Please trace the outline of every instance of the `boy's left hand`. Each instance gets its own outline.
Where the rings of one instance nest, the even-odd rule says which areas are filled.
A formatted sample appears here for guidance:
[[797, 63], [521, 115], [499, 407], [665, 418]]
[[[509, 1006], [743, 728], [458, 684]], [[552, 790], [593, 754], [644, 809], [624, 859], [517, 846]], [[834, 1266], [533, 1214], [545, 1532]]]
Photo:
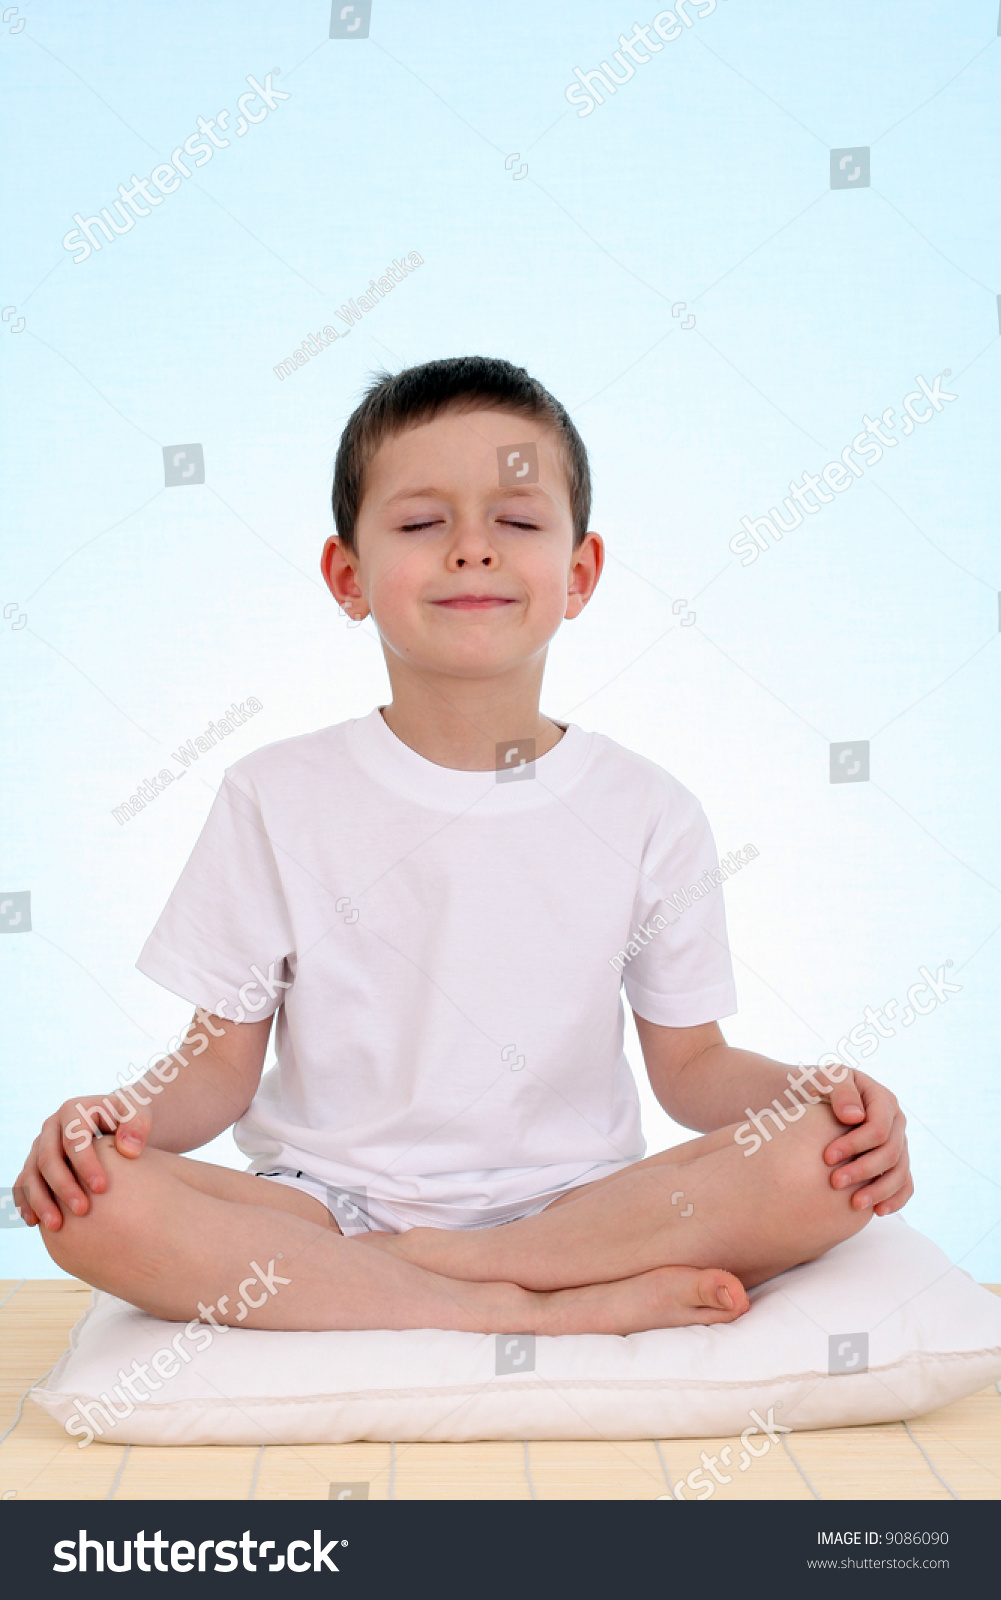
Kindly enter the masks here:
[[910, 1173], [904, 1116], [893, 1093], [857, 1069], [830, 1090], [830, 1105], [839, 1121], [849, 1125], [849, 1131], [840, 1134], [824, 1149], [824, 1159], [830, 1165], [845, 1162], [831, 1177], [832, 1186], [839, 1188], [862, 1182], [866, 1184], [852, 1196], [852, 1204], [857, 1210], [872, 1205], [875, 1215], [886, 1216], [901, 1209], [914, 1193], [914, 1185]]

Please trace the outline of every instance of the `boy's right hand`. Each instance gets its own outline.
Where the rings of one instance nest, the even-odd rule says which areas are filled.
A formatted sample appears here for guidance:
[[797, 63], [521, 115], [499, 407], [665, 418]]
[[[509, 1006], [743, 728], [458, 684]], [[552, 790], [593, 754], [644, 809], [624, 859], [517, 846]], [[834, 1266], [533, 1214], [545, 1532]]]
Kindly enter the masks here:
[[115, 1147], [121, 1154], [133, 1158], [140, 1155], [151, 1134], [151, 1119], [147, 1111], [133, 1106], [133, 1114], [127, 1121], [119, 1114], [111, 1097], [93, 1096], [66, 1101], [55, 1114], [47, 1118], [13, 1187], [14, 1203], [28, 1227], [41, 1222], [52, 1231], [58, 1231], [64, 1221], [57, 1201], [79, 1216], [91, 1209], [87, 1189], [96, 1194], [106, 1187], [105, 1171], [93, 1148], [94, 1138], [82, 1114], [87, 1111], [94, 1125], [114, 1138]]

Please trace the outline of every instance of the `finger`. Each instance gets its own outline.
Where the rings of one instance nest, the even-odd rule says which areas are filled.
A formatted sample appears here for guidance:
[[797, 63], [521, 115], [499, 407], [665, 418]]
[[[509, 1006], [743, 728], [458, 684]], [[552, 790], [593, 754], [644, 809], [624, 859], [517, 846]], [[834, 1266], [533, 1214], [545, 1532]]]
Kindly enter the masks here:
[[123, 1123], [116, 1131], [115, 1144], [120, 1153], [132, 1158], [139, 1155], [147, 1142], [151, 1129], [151, 1120], [140, 1112], [127, 1123]]
[[62, 1225], [63, 1219], [57, 1203], [47, 1185], [36, 1168], [28, 1177], [25, 1187], [30, 1208], [41, 1224], [52, 1231], [57, 1231]]
[[29, 1202], [26, 1175], [23, 1171], [18, 1177], [13, 1187], [12, 1192], [15, 1208], [27, 1226], [38, 1226], [39, 1218]]
[[[892, 1116], [870, 1116], [863, 1124], [837, 1135], [824, 1150], [824, 1160], [833, 1165], [858, 1156], [898, 1138], [902, 1141], [905, 1122], [902, 1114], [898, 1112]], [[894, 1160], [899, 1154], [899, 1147], [895, 1150]]]
[[[78, 1123], [82, 1133], [86, 1132], [92, 1139], [100, 1134], [114, 1132], [120, 1119], [114, 1107], [103, 1098], [83, 1101], [66, 1102], [50, 1121], [57, 1123], [64, 1129], [70, 1128]], [[76, 1134], [69, 1134], [70, 1139], [76, 1138]]]
[[904, 1187], [910, 1176], [909, 1169], [906, 1163], [902, 1162], [886, 1171], [880, 1176], [857, 1191], [852, 1197], [852, 1203], [858, 1210], [890, 1199]]
[[104, 1189], [106, 1185], [106, 1175], [96, 1152], [94, 1135], [84, 1127], [77, 1136], [69, 1135], [65, 1127], [61, 1129], [63, 1158], [82, 1184], [95, 1193]]
[[847, 1188], [876, 1179], [897, 1165], [898, 1155], [891, 1153], [886, 1145], [880, 1145], [857, 1159], [839, 1168], [831, 1174], [831, 1183], [834, 1188], [839, 1189]]
[[875, 1146], [837, 1168], [832, 1177], [834, 1187], [841, 1188], [864, 1182], [889, 1170], [898, 1164], [904, 1152], [906, 1142], [902, 1135], [895, 1134], [885, 1142]]
[[62, 1216], [54, 1199], [40, 1174], [38, 1160], [42, 1139], [41, 1133], [33, 1143], [26, 1163], [17, 1181], [19, 1195], [25, 1198], [30, 1215], [38, 1222], [45, 1222], [54, 1229], [62, 1225]]
[[861, 1093], [851, 1080], [835, 1085], [831, 1092], [830, 1099], [831, 1107], [840, 1122], [850, 1124], [857, 1123], [866, 1116]]
[[836, 1165], [840, 1162], [856, 1157], [883, 1143], [886, 1135], [878, 1132], [868, 1120], [854, 1128], [840, 1132], [823, 1151], [824, 1159], [830, 1165]]
[[36, 1226], [40, 1220], [39, 1212], [31, 1203], [30, 1189], [32, 1184], [38, 1181], [36, 1159], [39, 1141], [37, 1137], [32, 1145], [27, 1159], [13, 1186], [13, 1195], [15, 1206], [28, 1226]]
[[77, 1215], [84, 1215], [90, 1209], [90, 1200], [77, 1182], [63, 1155], [61, 1144], [53, 1148], [51, 1142], [42, 1144], [37, 1164], [40, 1175], [55, 1200]]
[[[903, 1117], [897, 1117], [887, 1139], [864, 1150], [859, 1156], [839, 1167], [832, 1179], [834, 1189], [844, 1189], [851, 1184], [859, 1184], [888, 1171], [897, 1164], [907, 1148], [907, 1139], [903, 1138]], [[847, 1141], [837, 1141], [842, 1144]]]
[[[80, 1116], [86, 1126], [88, 1120], [97, 1125], [99, 1131], [113, 1133], [119, 1121], [119, 1115], [114, 1107], [103, 1097], [97, 1100], [73, 1103], [73, 1109], [79, 1113], [86, 1111], [87, 1117]], [[68, 1106], [63, 1106], [60, 1114], [63, 1121], [67, 1120], [65, 1114], [68, 1110]]]
[[914, 1194], [914, 1186], [913, 1179], [910, 1175], [906, 1184], [891, 1198], [878, 1204], [874, 1208], [874, 1214], [881, 1216], [889, 1215], [900, 1210]]

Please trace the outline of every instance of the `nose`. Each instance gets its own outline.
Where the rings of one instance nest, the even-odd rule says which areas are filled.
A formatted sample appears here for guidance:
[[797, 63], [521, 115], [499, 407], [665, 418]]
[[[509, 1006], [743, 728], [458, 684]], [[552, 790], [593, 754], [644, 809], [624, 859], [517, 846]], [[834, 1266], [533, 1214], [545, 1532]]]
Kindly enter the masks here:
[[463, 520], [456, 525], [446, 560], [448, 570], [452, 571], [479, 566], [488, 570], [495, 570], [499, 565], [499, 557], [493, 547], [488, 530], [481, 525]]

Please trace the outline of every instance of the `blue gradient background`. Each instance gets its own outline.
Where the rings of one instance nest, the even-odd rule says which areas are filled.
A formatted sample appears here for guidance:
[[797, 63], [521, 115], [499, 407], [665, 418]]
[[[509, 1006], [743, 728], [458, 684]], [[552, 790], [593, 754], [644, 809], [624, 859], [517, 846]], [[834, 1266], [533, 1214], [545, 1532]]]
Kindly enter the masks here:
[[[998, 105], [998, 4], [721, 2], [584, 119], [563, 98], [574, 67], [593, 68], [654, 11], [579, 0], [489, 8], [376, 0], [368, 40], [330, 41], [324, 4], [55, 5], [35, 0], [0, 29], [7, 176], [3, 322], [5, 521], [0, 641], [6, 723], [0, 892], [31, 889], [33, 932], [0, 937], [5, 1004], [1, 1182], [10, 1185], [43, 1118], [71, 1093], [103, 1091], [185, 1025], [190, 1008], [134, 971], [134, 961], [195, 839], [225, 766], [260, 744], [367, 712], [387, 691], [372, 625], [349, 631], [318, 578], [335, 443], [370, 371], [468, 351], [503, 355], [533, 370], [570, 408], [593, 456], [596, 526], [609, 542], [609, 566], [593, 605], [553, 645], [544, 710], [609, 734], [666, 766], [702, 798], [722, 853], [752, 841], [761, 853], [725, 891], [741, 1008], [726, 1037], [791, 1062], [816, 1059], [863, 1017], [948, 960], [961, 992], [880, 1047], [863, 1066], [895, 1090], [908, 1116], [917, 1194], [903, 1214], [979, 1279], [1001, 1279], [997, 993], [1001, 887], [998, 833]], [[800, 529], [745, 568], [728, 547], [743, 515], [758, 515], [847, 446], [863, 424], [948, 367], [957, 398]], [[287, 99], [115, 242], [77, 265], [61, 244], [75, 211], [91, 216], [242, 92], [277, 69]], [[265, 709], [123, 827], [110, 813], [184, 741], [251, 694]], [[355, 328], [281, 383], [272, 368], [392, 261], [414, 250], [425, 261]], [[35, 1230], [0, 1231], [0, 1274], [55, 1275]], [[205, 485], [164, 488], [161, 447], [197, 441], [205, 450]], [[871, 739], [871, 782], [831, 786], [829, 742]], [[831, 191], [829, 149], [870, 145], [871, 188]], [[683, 1137], [642, 1087], [651, 1151]], [[228, 1133], [205, 1148], [210, 1159], [244, 1165]]]

